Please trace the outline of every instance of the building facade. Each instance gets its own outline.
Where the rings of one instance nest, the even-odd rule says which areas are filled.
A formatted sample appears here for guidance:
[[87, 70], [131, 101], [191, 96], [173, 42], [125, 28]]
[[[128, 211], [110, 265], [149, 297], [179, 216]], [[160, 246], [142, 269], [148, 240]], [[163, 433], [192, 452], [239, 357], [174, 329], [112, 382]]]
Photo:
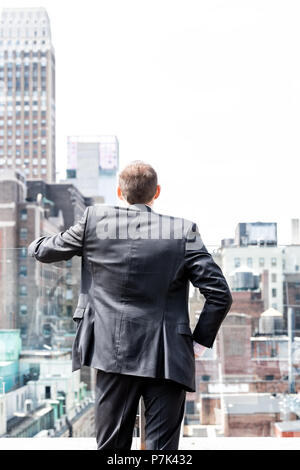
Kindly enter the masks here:
[[0, 26], [0, 168], [18, 169], [23, 171], [27, 179], [43, 179], [48, 182], [54, 182], [56, 176], [55, 171], [55, 55], [51, 40], [50, 22], [46, 10], [42, 8], [7, 8], [2, 10]]
[[117, 203], [117, 174], [119, 166], [119, 146], [118, 139], [114, 136], [73, 136], [68, 138], [67, 182], [74, 184], [84, 196], [93, 198], [96, 203], [103, 203], [113, 205]]
[[63, 185], [47, 183], [39, 180], [26, 182], [19, 170], [1, 170], [0, 175], [0, 216], [1, 268], [0, 287], [1, 298], [0, 307], [0, 328], [8, 329], [19, 328], [21, 332], [23, 347], [40, 348], [45, 344], [49, 346], [60, 345], [70, 346], [71, 341], [70, 334], [74, 332], [75, 327], [72, 316], [77, 301], [80, 284], [80, 260], [77, 256], [65, 263], [46, 264], [38, 263], [32, 258], [27, 256], [27, 248], [31, 241], [41, 236], [54, 234], [69, 227], [81, 217], [90, 200], [83, 197], [77, 188], [70, 184]]

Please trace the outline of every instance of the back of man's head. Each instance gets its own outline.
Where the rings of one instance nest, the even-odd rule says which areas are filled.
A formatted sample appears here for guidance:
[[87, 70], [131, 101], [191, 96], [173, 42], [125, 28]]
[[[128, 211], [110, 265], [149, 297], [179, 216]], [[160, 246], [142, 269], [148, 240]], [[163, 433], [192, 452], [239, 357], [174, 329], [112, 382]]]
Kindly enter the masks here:
[[137, 160], [132, 162], [123, 169], [119, 176], [119, 185], [123, 196], [129, 204], [146, 204], [153, 200], [157, 190], [157, 176], [156, 172], [151, 165], [139, 160]]

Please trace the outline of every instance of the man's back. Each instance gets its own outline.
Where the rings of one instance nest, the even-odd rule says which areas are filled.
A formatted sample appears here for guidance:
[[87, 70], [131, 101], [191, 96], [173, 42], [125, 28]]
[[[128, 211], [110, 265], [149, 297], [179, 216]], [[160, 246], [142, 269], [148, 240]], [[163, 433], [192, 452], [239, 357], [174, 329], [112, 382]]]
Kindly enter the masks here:
[[[81, 293], [73, 318], [78, 323], [76, 336], [73, 347], [73, 371], [85, 365], [106, 371], [139, 376], [171, 379], [183, 385], [186, 390], [195, 391], [195, 379], [193, 337], [189, 324], [188, 301], [189, 281], [199, 288], [205, 284], [205, 295], [209, 297], [211, 318], [204, 316], [199, 322], [202, 344], [212, 343], [223, 318], [228, 302], [229, 290], [220, 269], [214, 262], [204, 246], [194, 223], [185, 219], [158, 214], [145, 204], [133, 204], [126, 207], [98, 205], [88, 207], [81, 222], [63, 233], [43, 241], [35, 255], [40, 261], [49, 262], [59, 259], [67, 259], [75, 254], [82, 255], [82, 270]], [[197, 341], [196, 329], [194, 337]]]

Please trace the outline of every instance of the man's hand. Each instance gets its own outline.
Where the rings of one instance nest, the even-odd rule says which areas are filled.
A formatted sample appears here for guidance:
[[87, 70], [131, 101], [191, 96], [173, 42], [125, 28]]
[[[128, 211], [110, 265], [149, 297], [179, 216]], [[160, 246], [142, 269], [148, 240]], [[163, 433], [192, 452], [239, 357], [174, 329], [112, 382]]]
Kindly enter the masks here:
[[197, 359], [201, 357], [203, 355], [207, 348], [204, 346], [194, 341], [193, 340], [193, 344], [195, 357]]

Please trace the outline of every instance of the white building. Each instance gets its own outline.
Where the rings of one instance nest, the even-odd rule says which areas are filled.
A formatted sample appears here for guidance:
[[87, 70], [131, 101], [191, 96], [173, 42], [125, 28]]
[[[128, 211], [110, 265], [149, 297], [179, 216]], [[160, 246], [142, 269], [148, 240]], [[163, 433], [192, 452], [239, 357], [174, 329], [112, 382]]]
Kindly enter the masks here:
[[96, 202], [114, 205], [117, 201], [117, 174], [119, 166], [119, 146], [118, 139], [114, 136], [73, 136], [68, 138], [67, 182], [75, 185], [85, 197], [92, 197]]
[[65, 397], [65, 412], [71, 420], [76, 413], [76, 407], [84, 395], [86, 385], [80, 379], [80, 370], [72, 372], [72, 363], [69, 351], [47, 351], [34, 350], [30, 351], [22, 351], [20, 363], [29, 363], [32, 369], [37, 367], [38, 373], [38, 380], [33, 380], [28, 382], [29, 394], [33, 401], [34, 408], [48, 401], [49, 402], [57, 400], [61, 397]]
[[289, 274], [293, 274], [297, 273], [300, 274], [300, 245], [289, 245], [284, 247], [284, 272]]
[[284, 264], [285, 256], [283, 247], [279, 246], [234, 246], [224, 247], [220, 249], [220, 262], [224, 274], [230, 287], [233, 288], [233, 278], [235, 271], [241, 272], [245, 267], [244, 272], [252, 271], [254, 275], [262, 275], [264, 271], [267, 271], [267, 285], [269, 305], [267, 306], [283, 312], [283, 282]]

